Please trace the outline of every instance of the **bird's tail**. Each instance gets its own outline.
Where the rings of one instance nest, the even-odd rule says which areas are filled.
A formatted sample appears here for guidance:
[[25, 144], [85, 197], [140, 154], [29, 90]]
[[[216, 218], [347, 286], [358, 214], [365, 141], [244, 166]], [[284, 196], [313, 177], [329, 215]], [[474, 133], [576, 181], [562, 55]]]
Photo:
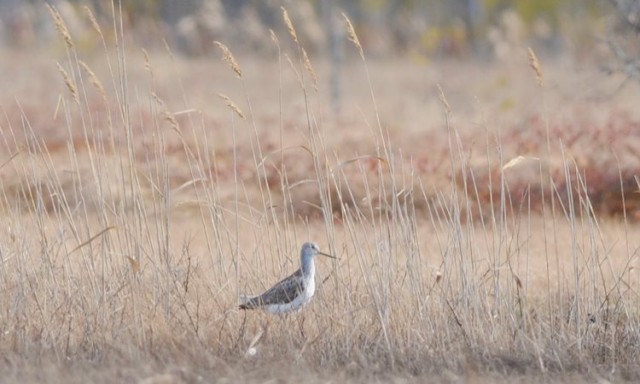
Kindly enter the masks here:
[[246, 310], [250, 309], [254, 309], [255, 307], [252, 303], [252, 299], [254, 298], [246, 295], [240, 295], [240, 302], [239, 309]]

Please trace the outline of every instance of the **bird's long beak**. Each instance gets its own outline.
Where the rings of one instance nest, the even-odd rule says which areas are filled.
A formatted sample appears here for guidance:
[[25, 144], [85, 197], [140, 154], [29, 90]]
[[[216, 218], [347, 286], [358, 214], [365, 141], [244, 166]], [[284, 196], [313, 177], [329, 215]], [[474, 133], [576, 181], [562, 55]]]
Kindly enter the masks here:
[[321, 255], [331, 258], [336, 259], [338, 258], [334, 256], [320, 251], [316, 252], [320, 255]]

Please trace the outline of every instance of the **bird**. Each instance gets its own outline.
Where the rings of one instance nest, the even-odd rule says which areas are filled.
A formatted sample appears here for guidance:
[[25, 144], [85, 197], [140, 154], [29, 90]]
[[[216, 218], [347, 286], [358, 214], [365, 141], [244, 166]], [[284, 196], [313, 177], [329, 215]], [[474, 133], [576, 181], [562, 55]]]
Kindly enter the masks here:
[[317, 255], [322, 255], [329, 258], [338, 259], [334, 256], [320, 251], [318, 245], [313, 242], [307, 242], [303, 244], [300, 253], [300, 268], [292, 274], [277, 283], [272, 287], [260, 295], [252, 296], [241, 296], [241, 303], [238, 308], [243, 310], [262, 309], [273, 314], [283, 314], [298, 311], [310, 302], [315, 292], [315, 270], [314, 257]]

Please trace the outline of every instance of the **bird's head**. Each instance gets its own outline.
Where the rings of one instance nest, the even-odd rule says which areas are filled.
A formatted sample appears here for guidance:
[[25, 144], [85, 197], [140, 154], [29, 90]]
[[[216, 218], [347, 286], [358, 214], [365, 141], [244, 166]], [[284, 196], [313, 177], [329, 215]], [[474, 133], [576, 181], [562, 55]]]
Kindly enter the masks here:
[[336, 259], [336, 257], [334, 256], [320, 251], [318, 246], [316, 243], [312, 242], [307, 242], [302, 245], [301, 253], [302, 257], [308, 256], [313, 257], [319, 254], [327, 257]]

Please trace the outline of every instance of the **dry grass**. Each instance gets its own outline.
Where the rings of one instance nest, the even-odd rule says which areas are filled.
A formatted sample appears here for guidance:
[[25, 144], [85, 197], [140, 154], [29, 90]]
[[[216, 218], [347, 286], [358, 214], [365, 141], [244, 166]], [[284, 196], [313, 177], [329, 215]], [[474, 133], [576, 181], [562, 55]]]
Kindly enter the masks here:
[[[182, 63], [171, 58], [168, 66], [154, 67], [148, 55], [139, 63], [121, 48], [105, 51], [104, 68], [79, 61], [74, 45], [65, 44], [64, 85], [54, 76], [60, 95], [52, 130], [28, 106], [5, 107], [0, 150], [1, 209], [0, 254], [0, 314], [3, 381], [95, 381], [194, 382], [202, 379], [339, 381], [404, 380], [520, 382], [592, 380], [638, 381], [640, 352], [635, 208], [634, 166], [623, 150], [604, 160], [584, 148], [601, 137], [613, 147], [619, 142], [635, 145], [624, 133], [634, 119], [588, 129], [577, 123], [555, 127], [554, 116], [542, 109], [522, 130], [494, 131], [487, 122], [469, 132], [455, 112], [461, 96], [448, 94], [446, 77], [432, 94], [438, 115], [432, 131], [418, 137], [399, 113], [384, 122], [386, 99], [376, 100], [377, 80], [360, 50], [366, 73], [363, 104], [372, 111], [324, 123], [321, 97], [308, 92], [299, 76], [311, 61], [298, 44], [299, 64], [289, 86], [276, 85], [275, 97], [254, 99], [250, 90], [253, 67], [243, 61], [242, 78], [206, 77], [221, 83], [204, 81], [196, 63], [188, 64], [198, 83], [207, 83], [206, 109], [191, 105], [196, 88], [183, 83]], [[310, 238], [341, 259], [318, 261], [318, 292], [311, 305], [299, 314], [280, 318], [236, 309], [239, 293], [259, 291], [298, 266], [298, 246]], [[532, 87], [541, 107], [553, 101], [544, 87]], [[259, 104], [267, 111], [285, 110], [276, 118], [264, 118], [256, 109]], [[285, 23], [298, 45], [294, 27], [285, 12]], [[355, 30], [349, 25], [349, 36], [361, 51]], [[224, 99], [233, 111], [215, 97], [220, 91], [231, 95]], [[277, 64], [272, 75], [289, 71]]]

